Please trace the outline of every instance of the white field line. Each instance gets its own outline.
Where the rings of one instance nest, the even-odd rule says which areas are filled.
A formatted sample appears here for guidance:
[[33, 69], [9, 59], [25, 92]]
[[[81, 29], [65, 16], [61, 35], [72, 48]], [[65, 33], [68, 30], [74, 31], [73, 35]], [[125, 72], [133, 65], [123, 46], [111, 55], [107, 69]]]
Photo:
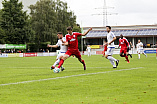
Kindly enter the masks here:
[[35, 80], [25, 81], [13, 83], [0, 84], [0, 86], [14, 85], [22, 84], [34, 82], [38, 82], [51, 80], [62, 79], [74, 77], [85, 76], [92, 75], [101, 74], [115, 72], [125, 71], [139, 69], [144, 67], [138, 67], [136, 68], [125, 69], [117, 70], [108, 71], [102, 72], [92, 73], [82, 74], [74, 75], [59, 77], [53, 78], [43, 79]]

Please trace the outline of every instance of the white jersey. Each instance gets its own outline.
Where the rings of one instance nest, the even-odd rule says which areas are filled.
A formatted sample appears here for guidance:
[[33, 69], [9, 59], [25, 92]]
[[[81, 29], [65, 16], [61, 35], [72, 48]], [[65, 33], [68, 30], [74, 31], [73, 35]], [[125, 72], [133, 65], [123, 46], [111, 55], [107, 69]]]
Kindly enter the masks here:
[[90, 52], [91, 52], [91, 47], [87, 47], [87, 51]]
[[[113, 39], [115, 36], [113, 32], [109, 32], [107, 35], [107, 42], [110, 43]], [[115, 47], [114, 42], [112, 42], [110, 46], [109, 44], [108, 47]]]
[[[59, 46], [60, 46], [60, 50], [61, 54], [63, 51], [65, 53], [67, 51], [68, 47], [64, 45], [62, 45], [63, 43], [61, 40], [61, 39], [59, 39], [56, 45]], [[64, 36], [62, 39], [64, 41], [66, 41], [66, 38]]]
[[136, 44], [137, 52], [139, 50], [138, 45], [139, 44]]
[[[143, 49], [143, 43], [141, 42], [137, 44], [137, 48], [139, 49]], [[141, 47], [141, 45], [142, 45], [142, 46]]]

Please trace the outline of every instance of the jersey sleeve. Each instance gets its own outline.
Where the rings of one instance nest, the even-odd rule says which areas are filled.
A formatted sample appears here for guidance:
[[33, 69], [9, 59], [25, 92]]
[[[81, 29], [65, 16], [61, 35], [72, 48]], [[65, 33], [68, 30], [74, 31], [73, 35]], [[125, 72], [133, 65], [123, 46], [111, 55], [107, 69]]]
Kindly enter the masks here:
[[111, 32], [111, 35], [114, 39], [115, 36], [113, 32]]
[[65, 42], [66, 41], [66, 37], [63, 37], [63, 41]]
[[68, 39], [68, 35], [65, 36], [66, 42], [70, 41]]
[[80, 33], [75, 32], [74, 35], [78, 36], [76, 37], [83, 35]]
[[124, 39], [125, 41], [126, 46], [129, 46], [127, 39]]
[[59, 39], [56, 45], [59, 47]]

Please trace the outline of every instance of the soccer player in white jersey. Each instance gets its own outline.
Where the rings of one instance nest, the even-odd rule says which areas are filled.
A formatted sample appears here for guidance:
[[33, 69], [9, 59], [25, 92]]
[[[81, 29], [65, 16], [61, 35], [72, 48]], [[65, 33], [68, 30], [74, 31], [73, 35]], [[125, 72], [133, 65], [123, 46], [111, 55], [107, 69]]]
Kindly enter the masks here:
[[[118, 64], [119, 64], [119, 60], [116, 59], [112, 57], [114, 49], [115, 49], [114, 41], [116, 40], [116, 36], [114, 34], [111, 30], [111, 27], [110, 26], [106, 26], [106, 29], [108, 33], [107, 36], [107, 43], [106, 44], [108, 45], [107, 50], [105, 57], [106, 58], [110, 61], [113, 66], [113, 68], [117, 68]], [[116, 65], [115, 63], [116, 61]]]
[[[60, 60], [66, 52], [68, 48], [66, 48], [68, 47], [62, 44], [66, 42], [66, 38], [62, 36], [64, 35], [60, 32], [57, 34], [59, 40], [58, 41], [56, 45], [48, 45], [48, 47], [56, 48], [60, 46], [60, 50], [59, 54], [58, 54], [56, 59], [57, 59], [55, 63], [52, 65], [51, 70], [55, 68], [57, 64], [58, 65], [60, 61]], [[61, 66], [61, 71], [65, 70], [63, 69], [65, 68]]]
[[90, 45], [88, 45], [86, 51], [88, 51], [88, 57], [91, 56], [91, 49]]
[[143, 44], [139, 38], [137, 46], [138, 52], [138, 56], [140, 60], [140, 55], [141, 53], [145, 55], [147, 57], [146, 53], [144, 53]]

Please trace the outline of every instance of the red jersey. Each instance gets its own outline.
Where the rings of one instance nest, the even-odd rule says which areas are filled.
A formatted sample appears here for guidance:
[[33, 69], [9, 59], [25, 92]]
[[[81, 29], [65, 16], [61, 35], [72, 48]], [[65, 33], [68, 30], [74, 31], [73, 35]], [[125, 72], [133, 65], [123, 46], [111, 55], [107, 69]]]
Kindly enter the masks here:
[[67, 41], [69, 45], [68, 46], [68, 50], [78, 50], [78, 41], [77, 37], [83, 35], [81, 33], [73, 32], [72, 35], [68, 34], [66, 36], [66, 41]]
[[128, 47], [130, 47], [130, 45], [129, 41], [125, 38], [123, 39], [126, 39], [128, 43]]
[[128, 42], [124, 37], [123, 39], [119, 39], [119, 46], [121, 46], [121, 49], [127, 48], [128, 44]]

